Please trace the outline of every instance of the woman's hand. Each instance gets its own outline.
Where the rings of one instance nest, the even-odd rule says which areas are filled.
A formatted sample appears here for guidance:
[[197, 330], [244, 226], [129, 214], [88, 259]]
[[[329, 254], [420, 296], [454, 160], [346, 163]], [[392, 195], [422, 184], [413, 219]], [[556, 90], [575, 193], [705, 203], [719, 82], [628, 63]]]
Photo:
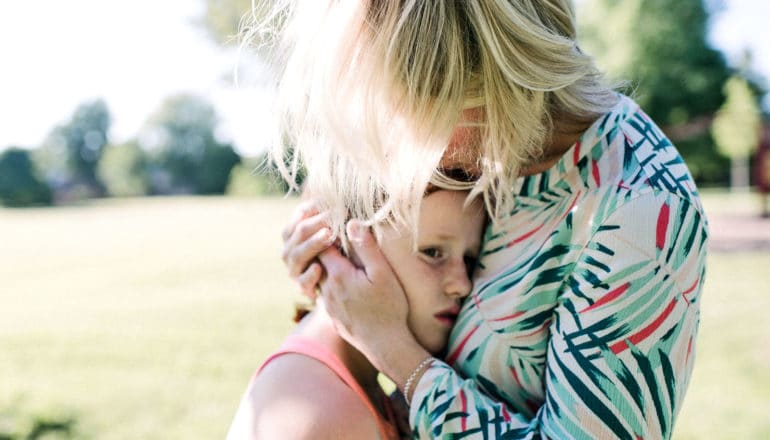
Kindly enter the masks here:
[[374, 366], [392, 379], [402, 389], [407, 379], [418, 364], [430, 355], [416, 340], [407, 325], [408, 303], [402, 287], [371, 233], [357, 221], [353, 220], [347, 224], [347, 231], [351, 246], [362, 265], [359, 269], [335, 247], [329, 247], [318, 256], [326, 271], [327, 277], [321, 284], [321, 296], [328, 314], [333, 318], [338, 334], [365, 355]]
[[407, 322], [408, 306], [404, 292], [397, 278], [373, 237], [358, 221], [350, 221], [347, 226], [348, 235], [352, 250], [363, 267], [357, 267], [335, 248], [330, 248], [321, 253], [319, 258], [325, 269], [327, 275], [321, 286], [321, 294], [327, 311], [334, 320], [338, 331], [347, 340], [364, 353], [377, 349], [390, 339], [392, 334], [408, 332]]
[[312, 200], [304, 200], [295, 210], [288, 224], [284, 229], [282, 233], [283, 242], [282, 259], [288, 268], [289, 276], [297, 282], [303, 295], [315, 300], [316, 294], [316, 287], [324, 275], [324, 269], [316, 258], [333, 243], [331, 233], [326, 224], [326, 215], [318, 212]]

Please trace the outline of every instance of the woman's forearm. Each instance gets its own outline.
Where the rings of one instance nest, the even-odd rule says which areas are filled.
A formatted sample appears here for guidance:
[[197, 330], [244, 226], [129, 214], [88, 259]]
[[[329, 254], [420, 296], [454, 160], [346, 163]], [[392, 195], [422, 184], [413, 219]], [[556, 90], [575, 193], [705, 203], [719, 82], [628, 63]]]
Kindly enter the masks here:
[[[392, 380], [403, 393], [407, 402], [411, 402], [415, 386], [427, 369], [427, 360], [432, 358], [431, 354], [424, 349], [408, 330], [400, 335], [390, 335], [379, 342], [379, 347], [373, 348], [364, 353], [372, 364], [380, 371]], [[410, 385], [407, 389], [407, 381]]]

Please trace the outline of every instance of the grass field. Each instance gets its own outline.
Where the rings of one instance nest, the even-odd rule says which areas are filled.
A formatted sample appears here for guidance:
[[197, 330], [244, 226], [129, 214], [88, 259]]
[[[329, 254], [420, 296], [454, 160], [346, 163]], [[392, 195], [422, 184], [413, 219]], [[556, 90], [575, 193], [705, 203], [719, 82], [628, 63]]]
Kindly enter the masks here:
[[[99, 439], [206, 439], [223, 437], [242, 392], [255, 367], [291, 327], [290, 315], [295, 296], [279, 257], [281, 227], [296, 201], [279, 199], [187, 198], [161, 198], [98, 202], [76, 207], [22, 210], [0, 210], [0, 434], [25, 431], [33, 419], [76, 419], [75, 437]], [[703, 301], [701, 331], [694, 376], [675, 433], [675, 439], [725, 438], [770, 438], [770, 318], [770, 254], [711, 254]], [[724, 209], [726, 201], [745, 206], [722, 194], [706, 195], [707, 209]]]

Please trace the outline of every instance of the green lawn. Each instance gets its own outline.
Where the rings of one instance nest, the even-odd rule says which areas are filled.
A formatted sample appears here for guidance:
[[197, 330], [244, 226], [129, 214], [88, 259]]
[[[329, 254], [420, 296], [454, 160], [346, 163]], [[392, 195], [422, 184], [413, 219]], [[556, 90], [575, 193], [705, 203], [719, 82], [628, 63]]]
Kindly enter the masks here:
[[[33, 418], [76, 418], [77, 438], [112, 439], [222, 439], [248, 379], [260, 361], [291, 327], [292, 302], [298, 299], [279, 258], [280, 231], [296, 199], [158, 198], [100, 202], [77, 207], [0, 211], [0, 433], [24, 431]], [[770, 321], [765, 316], [770, 307], [770, 254], [715, 254], [710, 257], [706, 289], [703, 296], [701, 332], [695, 373], [676, 430], [676, 439], [723, 438], [770, 438], [770, 421], [766, 416], [770, 394]], [[706, 206], [723, 206], [727, 196], [707, 194]]]

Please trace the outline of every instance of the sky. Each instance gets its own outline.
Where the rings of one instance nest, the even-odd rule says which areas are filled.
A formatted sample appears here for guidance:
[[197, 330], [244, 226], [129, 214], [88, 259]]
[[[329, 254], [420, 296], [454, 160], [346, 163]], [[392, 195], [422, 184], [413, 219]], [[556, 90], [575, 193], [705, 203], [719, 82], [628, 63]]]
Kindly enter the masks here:
[[238, 52], [217, 47], [194, 22], [203, 14], [203, 2], [199, 0], [68, 0], [0, 1], [0, 83], [0, 148], [10, 146], [33, 147], [39, 145], [55, 125], [65, 123], [79, 104], [98, 98], [105, 99], [113, 117], [111, 140], [119, 143], [135, 136], [148, 117], [157, 109], [164, 98], [175, 93], [190, 92], [202, 95], [214, 103], [222, 121], [223, 137], [234, 141], [242, 154], [251, 154], [265, 147], [266, 141], [253, 121], [267, 120], [269, 90], [252, 79], [243, 81], [239, 88], [234, 88], [234, 70], [239, 64]]
[[[111, 142], [122, 142], [136, 136], [145, 121], [158, 107], [164, 98], [175, 93], [189, 92], [202, 95], [214, 103], [222, 122], [218, 133], [222, 139], [232, 141], [241, 154], [254, 155], [268, 146], [266, 124], [269, 120], [270, 92], [257, 75], [247, 76], [236, 88], [232, 74], [239, 65], [237, 52], [216, 47], [194, 22], [203, 14], [203, 0], [50, 0], [20, 1], [0, 0], [0, 149], [12, 146], [31, 148], [40, 145], [52, 127], [66, 122], [78, 104], [98, 98], [104, 98], [112, 114]], [[770, 81], [770, 33], [767, 29], [767, 19], [770, 15], [770, 2], [762, 0], [722, 0], [724, 8], [712, 16], [710, 40], [714, 46], [724, 51], [729, 61], [737, 63], [744, 48], [750, 47], [754, 55], [754, 69]], [[764, 107], [770, 110], [770, 98], [765, 98]]]

